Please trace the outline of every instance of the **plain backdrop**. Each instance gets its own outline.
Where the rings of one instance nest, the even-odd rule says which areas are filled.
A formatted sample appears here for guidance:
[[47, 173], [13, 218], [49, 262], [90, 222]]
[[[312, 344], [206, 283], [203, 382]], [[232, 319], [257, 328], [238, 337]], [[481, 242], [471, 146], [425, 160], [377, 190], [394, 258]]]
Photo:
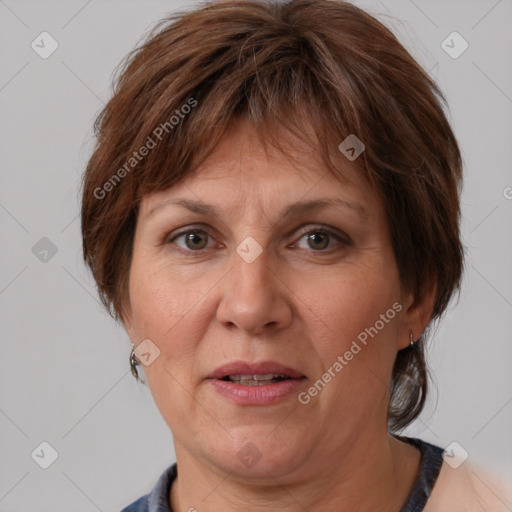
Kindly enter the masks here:
[[[154, 23], [172, 10], [198, 4], [173, 0], [74, 0], [58, 1], [0, 0], [0, 152], [1, 172], [0, 203], [1, 246], [0, 277], [1, 352], [0, 361], [1, 407], [0, 512], [68, 512], [117, 511], [151, 489], [161, 472], [175, 460], [172, 437], [147, 388], [131, 376], [128, 363], [130, 345], [127, 335], [101, 308], [92, 279], [81, 261], [78, 185], [92, 147], [92, 121], [111, 94], [111, 71]], [[456, 440], [469, 454], [469, 460], [491, 469], [504, 478], [512, 478], [512, 234], [511, 225], [512, 203], [512, 70], [510, 65], [512, 4], [511, 0], [445, 1], [408, 0], [368, 1], [355, 2], [386, 23], [444, 90], [450, 107], [448, 114], [462, 149], [465, 167], [462, 230], [467, 253], [466, 272], [459, 302], [453, 304], [430, 344], [429, 355], [434, 383], [425, 414], [405, 432], [444, 447]], [[47, 31], [59, 46], [46, 60], [30, 46]], [[452, 53], [468, 43], [467, 50], [455, 59], [441, 45], [456, 30]], [[41, 467], [43, 459], [49, 462], [58, 457], [46, 470]], [[53, 43], [44, 35], [46, 52]]]

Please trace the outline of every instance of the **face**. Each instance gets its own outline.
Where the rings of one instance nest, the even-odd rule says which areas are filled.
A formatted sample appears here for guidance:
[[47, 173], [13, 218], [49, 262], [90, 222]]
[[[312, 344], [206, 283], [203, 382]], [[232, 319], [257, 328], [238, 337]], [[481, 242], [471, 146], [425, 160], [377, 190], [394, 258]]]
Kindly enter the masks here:
[[[208, 159], [187, 179], [169, 189], [143, 197], [137, 222], [129, 285], [130, 300], [125, 324], [135, 346], [147, 338], [161, 353], [143, 370], [158, 408], [173, 434], [178, 460], [188, 458], [233, 474], [267, 475], [266, 471], [281, 477], [308, 469], [326, 467], [358, 440], [388, 433], [386, 420], [391, 372], [397, 350], [408, 345], [409, 329], [407, 311], [412, 299], [402, 291], [382, 201], [357, 172], [346, 165], [344, 181], [328, 172], [314, 152], [289, 139], [298, 161], [270, 148], [266, 154], [249, 124], [245, 122], [230, 130]], [[247, 375], [247, 382], [237, 382], [237, 375]]]

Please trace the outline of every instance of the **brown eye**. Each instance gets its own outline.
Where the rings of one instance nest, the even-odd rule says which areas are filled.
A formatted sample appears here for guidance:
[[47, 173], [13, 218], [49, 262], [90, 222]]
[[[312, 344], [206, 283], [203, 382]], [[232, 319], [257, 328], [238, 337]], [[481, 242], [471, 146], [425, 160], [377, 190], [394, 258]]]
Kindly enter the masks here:
[[304, 239], [307, 241], [307, 247], [298, 247], [301, 249], [307, 249], [319, 252], [330, 252], [330, 249], [335, 249], [338, 244], [342, 247], [350, 245], [349, 241], [344, 239], [343, 237], [329, 230], [323, 229], [316, 229], [303, 233], [299, 241], [299, 242]]
[[317, 231], [318, 232], [313, 232], [307, 235], [308, 244], [315, 250], [321, 250], [326, 248], [329, 244], [329, 235], [323, 232]]
[[180, 248], [184, 249], [188, 249], [193, 251], [203, 249], [206, 247], [209, 235], [203, 230], [191, 230], [184, 232], [177, 235], [170, 240], [171, 243], [178, 239], [183, 238], [185, 242], [185, 248], [181, 245], [177, 244]]

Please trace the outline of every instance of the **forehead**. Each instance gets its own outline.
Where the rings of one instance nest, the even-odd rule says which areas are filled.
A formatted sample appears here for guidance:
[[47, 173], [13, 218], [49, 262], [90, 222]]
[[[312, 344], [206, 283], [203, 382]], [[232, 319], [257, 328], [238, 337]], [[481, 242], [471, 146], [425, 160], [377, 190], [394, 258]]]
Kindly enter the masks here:
[[355, 200], [363, 206], [376, 197], [367, 180], [353, 163], [341, 156], [339, 158], [342, 164], [339, 174], [335, 174], [332, 169], [327, 168], [315, 143], [313, 137], [300, 138], [287, 131], [280, 132], [278, 141], [272, 137], [261, 141], [254, 126], [248, 120], [240, 120], [229, 127], [212, 153], [187, 175], [185, 179], [165, 190], [146, 195], [142, 200], [141, 213], [145, 215], [161, 202], [179, 195], [193, 196], [211, 199], [217, 199], [223, 202], [234, 200], [240, 197], [263, 195], [272, 201], [311, 200], [317, 197], [338, 196]]

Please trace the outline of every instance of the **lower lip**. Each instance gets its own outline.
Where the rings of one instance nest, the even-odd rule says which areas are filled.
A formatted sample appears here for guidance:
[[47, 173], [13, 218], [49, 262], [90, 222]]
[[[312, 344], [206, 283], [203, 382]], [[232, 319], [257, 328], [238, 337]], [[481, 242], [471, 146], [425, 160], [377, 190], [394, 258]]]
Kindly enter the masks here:
[[302, 386], [305, 378], [283, 380], [277, 383], [251, 386], [238, 384], [233, 382], [216, 379], [209, 379], [216, 391], [224, 397], [232, 401], [242, 405], [265, 405], [275, 403], [287, 397], [293, 393], [297, 393]]

